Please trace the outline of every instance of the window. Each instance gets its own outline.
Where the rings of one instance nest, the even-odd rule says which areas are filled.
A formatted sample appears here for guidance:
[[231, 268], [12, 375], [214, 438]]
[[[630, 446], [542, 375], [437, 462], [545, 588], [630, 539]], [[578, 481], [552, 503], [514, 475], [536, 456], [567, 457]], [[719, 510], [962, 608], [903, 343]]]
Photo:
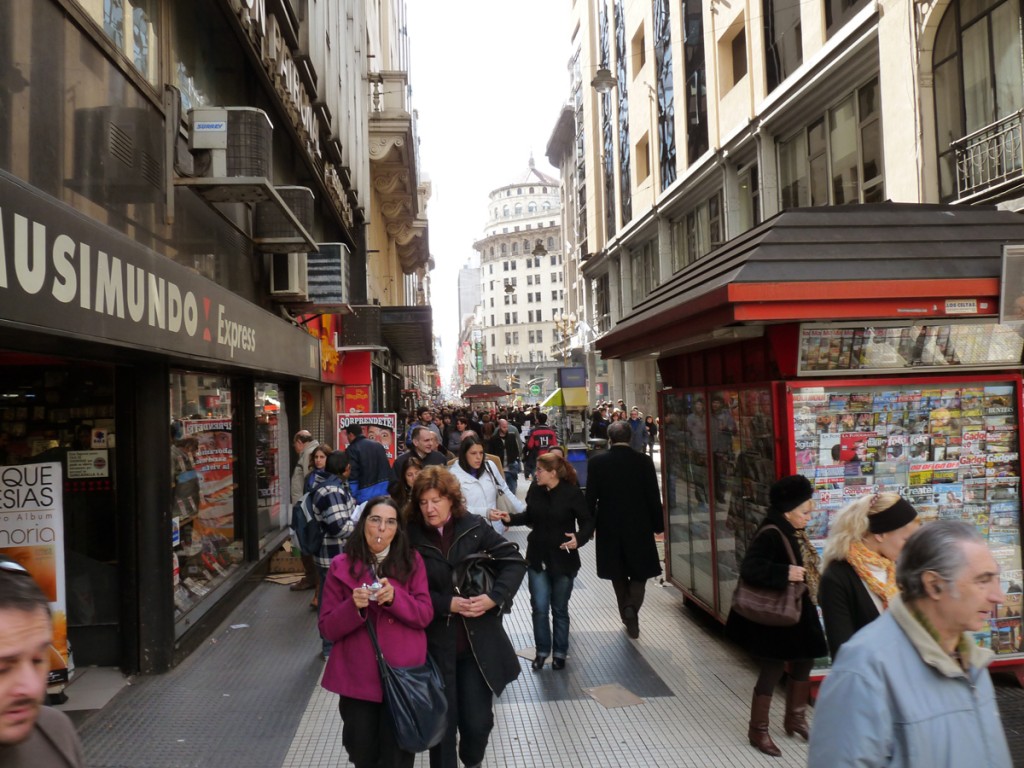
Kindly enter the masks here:
[[523, 207], [521, 203], [516, 203], [515, 206], [514, 210], [514, 214], [517, 216], [521, 215], [523, 211]]
[[731, 45], [733, 84], [738, 83], [747, 73], [747, 59], [745, 29], [741, 29], [737, 35], [733, 38]]
[[553, 322], [555, 320], [557, 319], [559, 310], [556, 308], [552, 310], [552, 314], [551, 318]]
[[556, 254], [551, 254], [550, 257], [550, 262], [551, 266], [555, 266], [557, 263], [557, 258]]
[[551, 273], [550, 274], [550, 279], [552, 283], [556, 283], [558, 279], [557, 275], [559, 274], [557, 272], [553, 272]]
[[518, 316], [517, 312], [513, 312], [512, 315], [512, 323], [514, 324], [518, 323]]
[[[512, 343], [512, 336], [511, 332], [505, 332], [505, 344], [507, 345], [511, 345]], [[493, 341], [492, 344], [493, 346]]]
[[543, 343], [543, 330], [537, 330], [536, 333], [536, 339], [537, 343]]
[[511, 249], [511, 253], [516, 256], [518, 253], [518, 243], [513, 241]]
[[635, 34], [632, 40], [631, 48], [633, 69], [632, 75], [635, 79], [646, 62], [646, 51], [644, 30], [642, 25]]
[[760, 223], [760, 208], [758, 166], [754, 164], [741, 171], [738, 176], [739, 197], [738, 222], [741, 231], [745, 231]]
[[522, 195], [523, 193], [523, 192], [522, 188], [518, 188], [516, 191], [517, 196], [518, 195]]
[[538, 291], [535, 294], [535, 301], [539, 303], [541, 300], [541, 293], [542, 292]]
[[531, 331], [528, 331], [528, 340], [530, 344], [535, 343], [535, 333], [533, 330], [529, 330]]
[[632, 301], [634, 307], [640, 304], [660, 282], [659, 275], [659, 265], [657, 239], [653, 239], [646, 242], [635, 252], [631, 256], [632, 290]]
[[493, 308], [494, 306], [494, 299], [493, 297], [489, 299], [489, 304], [490, 308]]
[[528, 213], [535, 213], [537, 210], [537, 204], [532, 201], [528, 203], [527, 210]]
[[674, 272], [704, 256], [724, 241], [724, 230], [722, 218], [722, 192], [717, 192], [680, 217], [670, 222], [672, 268]]
[[504, 315], [505, 323], [506, 325], [510, 324], [511, 320], [510, 319], [510, 313], [506, 312]]
[[503, 298], [504, 300], [504, 304], [507, 306], [511, 304], [511, 295], [506, 293]]
[[794, 207], [882, 201], [885, 195], [883, 174], [878, 81], [873, 80], [829, 109], [824, 115], [778, 145], [780, 198], [783, 210]]
[[515, 345], [519, 345], [519, 332], [515, 330], [512, 334], [513, 342], [511, 342]]
[[[488, 265], [488, 272], [489, 274], [493, 274], [494, 268], [493, 270], [494, 266], [493, 263]], [[491, 250], [491, 256], [493, 256], [493, 247]]]
[[529, 350], [528, 356], [529, 362], [535, 362], [535, 354], [533, 350]]
[[495, 321], [495, 316], [496, 315], [492, 314], [490, 316], [490, 322], [491, 326], [494, 326], [496, 324]]
[[510, 214], [510, 210], [508, 205], [504, 205], [502, 209], [502, 215], [507, 218]]
[[[959, 189], [972, 192], [1009, 176], [1019, 177], [1021, 173], [1021, 150], [1015, 113], [1024, 107], [1024, 78], [1020, 37], [1021, 12], [1018, 4], [996, 0], [974, 3], [953, 0], [940, 21], [934, 46], [933, 63], [937, 141], [940, 170], [940, 192], [943, 199], [956, 198]], [[971, 140], [969, 154], [962, 159], [961, 177], [958, 182], [955, 155], [950, 143], [987, 126], [989, 130]]]
[[547, 247], [549, 250], [554, 248], [554, 238], [550, 236], [547, 239]]
[[552, 290], [551, 292], [551, 296], [552, 300], [557, 300], [559, 291], [557, 290]]
[[[102, 28], [105, 34], [114, 45], [151, 84], [156, 84], [158, 77], [159, 50], [160, 37], [158, 30], [161, 14], [159, 0], [136, 0], [131, 3], [129, 16], [125, 14], [126, 2], [81, 3], [85, 10]], [[190, 106], [200, 106], [202, 102], [190, 96], [204, 89], [187, 74], [195, 62], [182, 63], [178, 66], [179, 82], [175, 84], [181, 89], [183, 104], [187, 99]], [[189, 48], [176, 42], [174, 55], [183, 54]]]
[[638, 185], [649, 177], [650, 173], [650, 160], [649, 141], [646, 133], [640, 139], [635, 148], [636, 161], [636, 181]]
[[826, 30], [826, 36], [830, 38], [859, 11], [868, 4], [868, 0], [824, 0], [824, 6]]
[[528, 303], [532, 303], [533, 301], [533, 294], [532, 292], [527, 294]]
[[500, 251], [503, 256], [507, 254], [507, 246], [504, 242], [500, 246]]
[[490, 339], [491, 337], [491, 346], [493, 349], [496, 345], [495, 340], [496, 336], [492, 333]]
[[551, 204], [549, 201], [545, 201], [542, 207], [545, 212], [550, 210], [551, 208]]
[[771, 92], [799, 67], [802, 62], [802, 52], [800, 14], [801, 5], [779, 0], [762, 0], [764, 30], [767, 89]]

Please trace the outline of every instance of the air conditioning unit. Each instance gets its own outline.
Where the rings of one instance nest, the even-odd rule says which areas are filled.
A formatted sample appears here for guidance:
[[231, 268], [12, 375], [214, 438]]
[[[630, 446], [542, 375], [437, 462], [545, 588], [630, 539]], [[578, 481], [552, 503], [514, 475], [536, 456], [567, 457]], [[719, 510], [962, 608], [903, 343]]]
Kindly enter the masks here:
[[197, 168], [203, 168], [202, 176], [210, 178], [255, 177], [270, 179], [272, 175], [272, 144], [273, 126], [265, 111], [251, 107], [201, 107], [189, 111], [189, 149], [196, 154], [208, 154], [209, 160], [204, 169], [202, 163], [197, 163]]
[[321, 309], [332, 307], [340, 309], [351, 302], [350, 283], [351, 253], [344, 243], [317, 243], [319, 251], [306, 254], [307, 270], [308, 296], [310, 303]]
[[158, 202], [162, 197], [163, 175], [162, 159], [163, 123], [159, 115], [150, 108], [106, 106], [76, 109], [74, 116], [74, 176], [68, 186], [99, 204], [113, 203], [150, 204]]
[[[278, 205], [274, 202], [260, 202], [255, 205], [253, 228], [253, 237], [259, 249], [276, 253], [304, 251], [308, 250], [308, 244]], [[293, 212], [299, 223], [307, 233], [312, 229], [314, 222], [314, 195], [311, 189], [298, 186], [279, 186], [274, 189], [286, 206]]]
[[271, 295], [275, 300], [283, 302], [308, 302], [307, 254], [301, 253], [276, 253], [271, 255]]

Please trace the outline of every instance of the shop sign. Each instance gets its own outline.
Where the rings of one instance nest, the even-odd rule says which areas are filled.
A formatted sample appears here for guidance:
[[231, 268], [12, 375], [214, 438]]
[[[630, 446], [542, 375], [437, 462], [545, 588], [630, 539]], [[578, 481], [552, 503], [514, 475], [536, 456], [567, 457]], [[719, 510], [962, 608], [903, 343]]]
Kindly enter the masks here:
[[172, 353], [319, 380], [320, 352], [317, 340], [272, 314], [248, 302], [228, 290], [0, 171], [0, 322], [50, 330], [58, 334], [136, 348]]
[[337, 427], [338, 445], [343, 449], [347, 446], [348, 440], [346, 427], [352, 424], [356, 424], [362, 427], [363, 434], [369, 439], [379, 442], [384, 446], [388, 456], [389, 462], [393, 464], [397, 454], [396, 441], [395, 437], [397, 429], [397, 413], [359, 413], [357, 414], [339, 414]]
[[82, 450], [80, 451], [69, 451], [67, 455], [67, 479], [105, 478], [109, 476], [109, 462], [107, 450]]

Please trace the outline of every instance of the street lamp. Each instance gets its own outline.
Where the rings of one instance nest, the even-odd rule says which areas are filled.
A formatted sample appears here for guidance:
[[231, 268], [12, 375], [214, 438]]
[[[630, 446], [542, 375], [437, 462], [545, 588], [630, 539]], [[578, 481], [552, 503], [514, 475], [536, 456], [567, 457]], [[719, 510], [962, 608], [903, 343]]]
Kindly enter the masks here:
[[538, 257], [545, 255], [547, 252], [547, 250], [543, 244], [542, 240], [538, 238], [535, 246], [532, 251], [532, 255]]
[[504, 357], [506, 368], [507, 391], [514, 400], [515, 393], [512, 386], [514, 381], [518, 378], [517, 369], [520, 362], [520, 356], [518, 352], [512, 351], [506, 351]]
[[591, 85], [598, 93], [603, 95], [608, 93], [617, 86], [617, 81], [615, 77], [607, 67], [600, 67], [591, 82]]
[[563, 311], [552, 321], [556, 329], [561, 334], [562, 353], [564, 366], [568, 364], [570, 342], [570, 338], [576, 331], [579, 326], [579, 321], [574, 312], [567, 315]]

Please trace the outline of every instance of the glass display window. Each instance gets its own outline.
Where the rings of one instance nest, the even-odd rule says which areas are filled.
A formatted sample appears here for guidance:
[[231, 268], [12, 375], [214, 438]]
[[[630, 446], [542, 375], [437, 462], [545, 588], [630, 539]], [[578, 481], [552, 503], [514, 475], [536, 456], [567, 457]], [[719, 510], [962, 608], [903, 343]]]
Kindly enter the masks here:
[[270, 535], [288, 525], [288, 517], [290, 513], [289, 500], [283, 496], [290, 488], [282, 479], [287, 477], [289, 449], [286, 431], [281, 423], [283, 417], [278, 384], [258, 381], [255, 385], [255, 429], [257, 500], [257, 524], [261, 547]]
[[923, 523], [941, 519], [961, 520], [974, 525], [988, 541], [999, 568], [1008, 603], [994, 610], [987, 630], [976, 634], [976, 642], [1001, 654], [1021, 652], [1021, 551], [1020, 544], [1021, 478], [1019, 448], [1019, 380], [935, 380], [851, 383], [835, 386], [792, 387], [794, 468], [815, 484], [815, 513], [806, 531], [821, 549], [829, 533], [830, 522], [844, 505], [862, 495], [888, 491], [898, 492], [915, 506]]
[[669, 519], [670, 575], [677, 584], [723, 619], [728, 613], [741, 562], [747, 546], [767, 510], [768, 489], [775, 478], [774, 437], [770, 390], [756, 387], [668, 391], [662, 394], [662, 410], [665, 435], [665, 453], [662, 464]]
[[229, 576], [243, 560], [244, 552], [240, 532], [236, 530], [235, 491], [237, 487], [230, 382], [227, 378], [196, 373], [171, 372], [170, 377], [171, 501], [172, 543], [174, 554], [174, 600], [177, 619], [185, 614]]

